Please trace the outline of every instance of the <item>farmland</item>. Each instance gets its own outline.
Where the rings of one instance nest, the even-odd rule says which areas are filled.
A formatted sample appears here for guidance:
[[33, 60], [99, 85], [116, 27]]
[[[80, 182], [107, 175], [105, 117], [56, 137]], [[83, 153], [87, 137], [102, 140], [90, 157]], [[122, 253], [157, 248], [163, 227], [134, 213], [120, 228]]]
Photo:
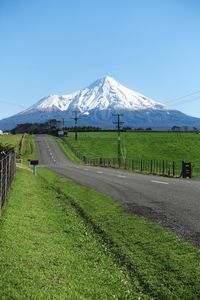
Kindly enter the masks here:
[[34, 138], [32, 135], [27, 135], [18, 134], [14, 135], [4, 135], [0, 136], [0, 144], [3, 146], [8, 145], [15, 148], [15, 150], [17, 158], [23, 158], [24, 162], [28, 163], [27, 162], [28, 158], [33, 159], [35, 158], [37, 154], [37, 150], [35, 145]]
[[22, 135], [21, 134], [17, 134], [15, 135], [0, 135], [0, 144], [5, 145], [13, 146], [14, 147], [17, 154], [19, 154], [20, 150], [20, 142], [22, 138]]
[[[200, 136], [194, 133], [170, 132], [121, 132], [121, 168], [130, 169], [141, 172], [164, 175], [176, 176], [180, 176], [182, 168], [182, 161], [192, 162], [192, 171], [193, 177], [200, 177], [200, 161], [199, 157], [200, 141]], [[79, 132], [77, 142], [74, 138], [74, 133], [71, 132], [67, 138], [59, 142], [63, 148], [64, 143], [66, 142], [76, 150], [82, 157], [84, 156], [93, 162], [93, 160], [102, 158], [103, 159], [112, 160], [111, 164], [109, 161], [106, 165], [118, 166], [117, 159], [117, 137], [115, 132]]]
[[[177, 162], [184, 160], [200, 164], [199, 152], [200, 150], [200, 135], [192, 133], [169, 133], [165, 132], [161, 133], [147, 132], [121, 132], [121, 146], [122, 150], [128, 159], [144, 159], [148, 160], [152, 159], [176, 161]], [[117, 157], [117, 137], [115, 132], [79, 132], [77, 142], [74, 138], [74, 133], [71, 132], [67, 138], [72, 145], [82, 154], [92, 158], [103, 157], [110, 158]]]

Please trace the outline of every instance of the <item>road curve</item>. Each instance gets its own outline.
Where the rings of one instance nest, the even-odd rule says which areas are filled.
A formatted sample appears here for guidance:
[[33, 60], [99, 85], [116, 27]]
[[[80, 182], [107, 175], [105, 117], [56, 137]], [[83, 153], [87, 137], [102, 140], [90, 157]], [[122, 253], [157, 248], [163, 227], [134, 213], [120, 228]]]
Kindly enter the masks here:
[[71, 179], [77, 183], [91, 188], [110, 196], [115, 200], [123, 204], [128, 211], [147, 218], [160, 224], [166, 228], [175, 232], [186, 240], [200, 247], [200, 181], [183, 179], [175, 179], [157, 176], [145, 175], [114, 169], [99, 167], [93, 167], [74, 164], [67, 158], [58, 145], [53, 137], [46, 135], [36, 135], [36, 143], [38, 147], [39, 159], [40, 165], [44, 166], [56, 172], [61, 175]]

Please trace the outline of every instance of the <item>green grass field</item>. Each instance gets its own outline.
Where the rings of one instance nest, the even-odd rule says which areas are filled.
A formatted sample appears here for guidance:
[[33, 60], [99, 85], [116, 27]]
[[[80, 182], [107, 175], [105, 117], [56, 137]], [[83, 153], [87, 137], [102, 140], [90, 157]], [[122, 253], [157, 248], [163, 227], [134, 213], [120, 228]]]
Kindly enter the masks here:
[[34, 137], [35, 136], [26, 134], [27, 135], [18, 134], [14, 135], [11, 134], [7, 135], [0, 135], [0, 144], [3, 146], [7, 145], [12, 146], [15, 148], [16, 154], [18, 158], [23, 158], [23, 162], [27, 164], [29, 158], [30, 159], [35, 159], [37, 156], [37, 151], [36, 146], [34, 141]]
[[85, 299], [175, 299], [200, 299], [200, 285], [199, 281], [200, 271], [200, 253], [198, 249], [184, 242], [175, 235], [142, 218], [126, 214], [120, 206], [116, 204], [108, 197], [80, 186], [45, 169], [38, 169], [39, 176], [34, 177], [29, 170], [18, 170], [16, 178], [9, 195], [0, 223], [0, 299], [70, 299], [74, 300]]
[[[18, 169], [0, 220], [0, 299], [60, 299], [84, 300], [125, 299], [200, 299], [200, 250], [159, 226], [138, 216], [127, 214], [120, 205], [115, 203], [109, 197], [78, 185], [44, 168], [38, 168], [38, 176], [34, 177], [28, 166], [24, 165], [24, 169]], [[27, 136], [24, 142], [24, 158], [33, 155], [36, 159], [36, 151], [33, 136]]]
[[0, 144], [3, 145], [7, 145], [15, 147], [16, 152], [19, 156], [20, 147], [19, 149], [20, 142], [22, 138], [22, 134], [18, 134], [14, 135], [8, 134], [10, 135], [0, 135]]
[[27, 164], [28, 163], [28, 159], [36, 159], [37, 157], [37, 148], [35, 143], [34, 136], [32, 135], [26, 135], [24, 139], [23, 145], [21, 151], [21, 157], [23, 158], [23, 162]]
[[[191, 133], [153, 133], [149, 132], [145, 133], [135, 132], [121, 132], [121, 146], [123, 151], [128, 159], [165, 160], [180, 162], [180, 161], [184, 160], [200, 164], [200, 135]], [[78, 139], [76, 142], [74, 138], [74, 133], [69, 133], [68, 141], [82, 154], [88, 157], [93, 158], [101, 157], [110, 158], [117, 158], [117, 136], [115, 132], [80, 132], [78, 135]]]
[[[184, 242], [175, 235], [165, 230], [158, 225], [139, 217], [125, 213], [121, 206], [115, 203], [108, 197], [84, 187], [79, 186], [71, 181], [57, 175], [44, 169], [40, 169], [39, 174], [46, 179], [50, 186], [58, 192], [61, 196], [64, 195], [66, 202], [74, 208], [77, 214], [87, 227], [89, 231], [93, 232], [100, 244], [107, 249], [114, 262], [120, 266], [122, 272], [126, 274], [130, 279], [134, 290], [137, 285], [137, 291], [141, 292], [141, 299], [147, 295], [152, 299], [198, 299], [200, 296], [200, 284], [199, 280], [200, 270], [200, 263], [199, 265], [200, 254], [199, 250], [192, 246]], [[137, 299], [133, 294], [129, 299]]]
[[140, 295], [146, 295], [139, 290], [137, 279], [133, 282], [129, 275], [125, 272], [114, 262], [110, 253], [106, 248], [87, 227], [64, 197], [53, 189], [40, 177], [34, 177], [30, 171], [18, 170], [16, 178], [11, 190], [9, 196], [0, 224], [0, 299], [70, 299], [74, 300], [85, 299], [139, 299]]

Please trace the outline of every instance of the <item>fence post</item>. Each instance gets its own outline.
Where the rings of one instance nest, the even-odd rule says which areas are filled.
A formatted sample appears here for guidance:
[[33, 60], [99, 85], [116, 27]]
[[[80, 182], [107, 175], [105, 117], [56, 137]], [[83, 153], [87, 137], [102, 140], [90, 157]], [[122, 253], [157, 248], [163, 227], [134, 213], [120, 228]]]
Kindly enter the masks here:
[[0, 161], [0, 216], [1, 214], [1, 208], [3, 203], [2, 194], [3, 190], [2, 192], [3, 182], [3, 163], [1, 158]]
[[7, 156], [5, 158], [5, 176], [4, 174], [5, 178], [5, 184], [4, 182], [5, 188], [5, 196], [7, 192], [8, 180], [8, 169]]
[[162, 164], [162, 172], [164, 176], [165, 173], [165, 161], [163, 159]]
[[173, 178], [175, 175], [175, 162], [173, 160]]

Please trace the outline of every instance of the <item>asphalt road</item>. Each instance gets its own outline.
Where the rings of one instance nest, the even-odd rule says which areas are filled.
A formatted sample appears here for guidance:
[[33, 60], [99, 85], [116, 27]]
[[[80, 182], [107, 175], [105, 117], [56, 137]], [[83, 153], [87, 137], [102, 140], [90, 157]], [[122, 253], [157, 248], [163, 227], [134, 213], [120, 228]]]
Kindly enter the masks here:
[[200, 246], [200, 181], [185, 179], [175, 179], [163, 177], [137, 174], [121, 170], [99, 167], [94, 167], [78, 165], [71, 162], [64, 154], [57, 144], [53, 137], [45, 135], [36, 135], [36, 141], [38, 148], [40, 165], [41, 165], [53, 170], [59, 174], [71, 179], [77, 183], [91, 188], [110, 196], [116, 201], [123, 203], [125, 209], [132, 213], [145, 217], [160, 224], [166, 228], [175, 232], [186, 240], [196, 245]]

